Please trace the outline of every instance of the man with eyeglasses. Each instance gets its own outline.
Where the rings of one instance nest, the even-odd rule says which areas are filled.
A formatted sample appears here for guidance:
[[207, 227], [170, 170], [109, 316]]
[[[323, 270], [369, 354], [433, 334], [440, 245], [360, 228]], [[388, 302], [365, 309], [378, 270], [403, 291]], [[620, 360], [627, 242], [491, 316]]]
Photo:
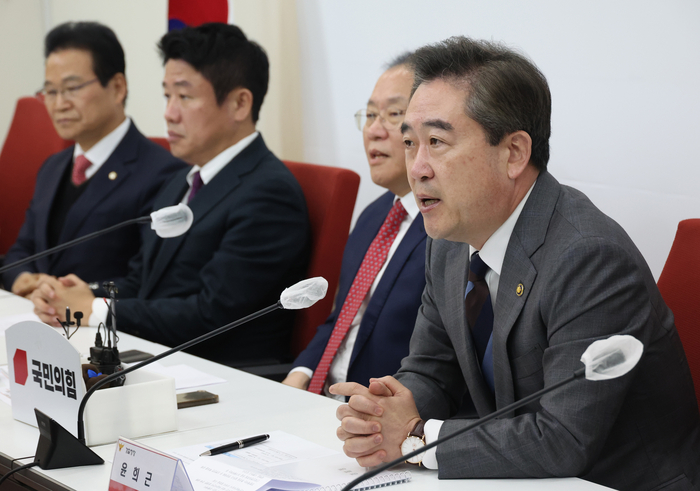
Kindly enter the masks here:
[[405, 165], [405, 153], [400, 127], [408, 102], [414, 75], [409, 65], [410, 54], [404, 54], [392, 62], [377, 82], [366, 109], [356, 112], [356, 122], [363, 135], [365, 149], [373, 182], [389, 190], [364, 210], [347, 242], [343, 258], [339, 287], [334, 310], [307, 347], [294, 362], [295, 367], [282, 383], [329, 396], [328, 386], [336, 382], [352, 381], [367, 385], [371, 377], [378, 377], [393, 373], [399, 368], [401, 359], [406, 356], [425, 282], [424, 267], [426, 235], [423, 222], [409, 185]]
[[[200, 26], [171, 30], [157, 43], [165, 68], [162, 86], [166, 102], [164, 114], [172, 153], [189, 164], [166, 183], [154, 201], [154, 209], [187, 202], [195, 218], [187, 233], [170, 239], [148, 234], [138, 255], [130, 263], [129, 274], [119, 286], [119, 300], [114, 307], [120, 331], [168, 346], [176, 346], [277, 302], [283, 289], [305, 277], [310, 249], [310, 228], [304, 193], [291, 172], [267, 147], [257, 125], [269, 82], [269, 61], [264, 49], [235, 25], [209, 22]], [[191, 348], [190, 353], [236, 367], [287, 361], [295, 311], [282, 309]], [[36, 313], [44, 322], [56, 324], [67, 304], [74, 311], [81, 311], [91, 326], [107, 320], [108, 307], [79, 276], [71, 275], [58, 281], [46, 279], [32, 295]]]
[[[58, 25], [45, 38], [45, 82], [41, 93], [56, 130], [63, 139], [75, 141], [75, 145], [48, 158], [37, 175], [34, 195], [16, 242], [6, 254], [5, 264], [11, 263], [73, 239], [149, 213], [157, 191], [173, 172], [186, 165], [168, 152], [142, 135], [124, 111], [127, 89], [123, 49], [113, 31], [107, 27], [93, 22], [73, 22]], [[74, 273], [90, 282], [101, 279], [117, 280], [125, 276], [129, 259], [138, 252], [141, 242], [141, 229], [135, 225], [110, 234], [14, 269], [3, 274], [3, 285], [17, 295], [29, 296], [45, 275], [60, 276]]]

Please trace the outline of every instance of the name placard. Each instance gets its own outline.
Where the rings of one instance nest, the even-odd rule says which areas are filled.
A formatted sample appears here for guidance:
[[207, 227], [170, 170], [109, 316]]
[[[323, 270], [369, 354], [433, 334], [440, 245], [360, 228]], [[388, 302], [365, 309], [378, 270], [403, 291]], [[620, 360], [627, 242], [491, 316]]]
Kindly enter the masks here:
[[72, 434], [77, 436], [77, 413], [79, 404], [85, 393], [85, 385], [82, 379], [80, 353], [57, 330], [37, 321], [24, 321], [11, 326], [5, 333], [10, 382], [12, 413], [15, 419], [36, 427], [35, 407], [49, 415]]
[[117, 442], [110, 479], [108, 491], [194, 491], [191, 483], [181, 460], [169, 455], [144, 445], [121, 437]]

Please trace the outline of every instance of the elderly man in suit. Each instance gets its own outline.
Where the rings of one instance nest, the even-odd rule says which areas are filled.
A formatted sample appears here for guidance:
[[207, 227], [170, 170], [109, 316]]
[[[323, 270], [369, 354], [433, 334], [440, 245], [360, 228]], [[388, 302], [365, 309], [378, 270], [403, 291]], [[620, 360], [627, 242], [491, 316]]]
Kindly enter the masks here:
[[[192, 166], [175, 175], [164, 187], [153, 204], [157, 208], [188, 202], [195, 219], [189, 231], [180, 237], [161, 239], [151, 233], [130, 265], [129, 275], [120, 287], [116, 311], [119, 329], [172, 347], [276, 302], [283, 289], [303, 278], [308, 260], [310, 230], [305, 200], [299, 184], [283, 163], [269, 151], [255, 126], [268, 84], [269, 65], [265, 52], [236, 26], [215, 23], [168, 32], [158, 44], [166, 66], [163, 87], [167, 102], [165, 114], [171, 151]], [[294, 311], [278, 311], [193, 348], [190, 352], [232, 366], [287, 357]], [[60, 281], [47, 281], [33, 295], [36, 311], [46, 322], [61, 312], [61, 305], [82, 311], [93, 326], [107, 318], [107, 308], [103, 299], [95, 298], [82, 280], [71, 274]]]
[[[408, 63], [410, 54], [406, 53], [390, 63], [388, 68], [379, 78], [365, 109], [356, 113], [358, 128], [362, 130], [365, 150], [373, 183], [389, 190], [364, 210], [347, 242], [343, 257], [339, 287], [334, 310], [304, 351], [295, 360], [293, 369], [283, 383], [295, 387], [329, 395], [328, 386], [337, 382], [352, 381], [367, 385], [371, 378], [395, 373], [406, 354], [425, 282], [424, 268], [426, 235], [422, 219], [409, 185], [406, 171], [404, 145], [400, 128], [410, 95], [414, 75]], [[402, 213], [396, 228], [396, 234], [386, 248], [387, 253], [380, 264], [372, 265], [369, 260], [378, 246], [378, 237], [383, 226], [396, 213]], [[370, 279], [364, 276], [369, 269], [375, 274]]]
[[[185, 165], [164, 149], [143, 136], [125, 113], [127, 90], [124, 53], [116, 36], [109, 27], [93, 22], [71, 22], [56, 26], [45, 38], [45, 83], [42, 91], [45, 104], [57, 131], [62, 138], [76, 141], [75, 145], [48, 158], [38, 173], [34, 195], [16, 242], [7, 253], [4, 263], [9, 264], [71, 240], [150, 213], [155, 196], [164, 182]], [[141, 241], [139, 226], [134, 225], [114, 234], [109, 234], [6, 272], [3, 276], [3, 285], [19, 295], [28, 297], [45, 275], [60, 276], [74, 272], [88, 281], [123, 278], [127, 272], [129, 259], [138, 252]]]
[[631, 334], [644, 344], [645, 352], [637, 367], [625, 377], [603, 382], [580, 380], [559, 389], [501, 419], [495, 419], [411, 460], [439, 470], [439, 478], [540, 477], [577, 476], [618, 490], [700, 489], [700, 420], [689, 368], [669, 310], [665, 305], [645, 261], [623, 229], [597, 209], [582, 193], [558, 183], [547, 171], [551, 102], [546, 79], [526, 58], [498, 44], [455, 38], [416, 51], [416, 81], [403, 126], [409, 176], [429, 237], [426, 255], [426, 287], [408, 355], [396, 376], [373, 380], [368, 388], [352, 383], [332, 385], [330, 392], [353, 397], [337, 411], [345, 452], [367, 466], [395, 458], [472, 422], [452, 418], [464, 393], [470, 393], [480, 417], [564, 379], [581, 366], [579, 359], [590, 343], [614, 334]]

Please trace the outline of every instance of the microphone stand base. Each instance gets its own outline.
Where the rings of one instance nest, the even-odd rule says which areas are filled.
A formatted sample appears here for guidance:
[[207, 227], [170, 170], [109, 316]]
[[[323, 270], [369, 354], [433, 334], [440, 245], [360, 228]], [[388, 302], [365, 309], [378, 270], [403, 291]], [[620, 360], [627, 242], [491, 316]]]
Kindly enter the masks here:
[[35, 455], [35, 460], [41, 468], [45, 470], [90, 465], [104, 464], [104, 460], [54, 420], [37, 409], [35, 410], [40, 436]]

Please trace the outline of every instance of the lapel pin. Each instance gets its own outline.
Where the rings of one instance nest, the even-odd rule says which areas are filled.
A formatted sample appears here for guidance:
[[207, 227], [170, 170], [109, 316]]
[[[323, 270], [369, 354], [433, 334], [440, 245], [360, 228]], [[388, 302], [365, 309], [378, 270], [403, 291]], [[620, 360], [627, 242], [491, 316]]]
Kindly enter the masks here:
[[113, 171], [108, 174], [108, 178], [113, 181], [114, 180], [117, 178], [117, 173], [114, 171]]
[[524, 285], [521, 283], [520, 282], [516, 288], [516, 295], [519, 297], [523, 295], [524, 291]]

